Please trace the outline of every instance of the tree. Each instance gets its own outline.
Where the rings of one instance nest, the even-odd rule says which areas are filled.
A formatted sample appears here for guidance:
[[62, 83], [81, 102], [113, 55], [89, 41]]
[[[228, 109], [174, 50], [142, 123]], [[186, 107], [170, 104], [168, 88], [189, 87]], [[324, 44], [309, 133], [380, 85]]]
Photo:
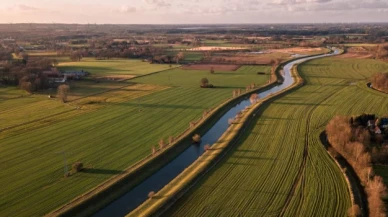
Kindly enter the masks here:
[[24, 65], [25, 63], [25, 66], [28, 62], [29, 56], [27, 53], [23, 53], [22, 56], [22, 61]]
[[207, 87], [209, 83], [209, 80], [206, 78], [202, 78], [201, 81], [201, 87]]
[[159, 148], [162, 149], [164, 148], [165, 144], [164, 140], [162, 138], [159, 142]]
[[178, 65], [180, 61], [184, 59], [184, 53], [183, 52], [179, 52], [176, 56], [176, 61]]
[[174, 143], [174, 138], [175, 137], [171, 136], [169, 138], [169, 145], [172, 145], [173, 141]]
[[250, 101], [252, 104], [256, 103], [259, 98], [259, 95], [255, 93], [253, 93], [250, 97]]
[[33, 86], [31, 82], [27, 81], [22, 81], [20, 84], [20, 88], [26, 91], [31, 94], [33, 91]]
[[192, 138], [193, 142], [196, 143], [200, 143], [201, 141], [201, 136], [199, 134], [195, 134]]
[[67, 84], [63, 84], [59, 86], [58, 87], [58, 91], [57, 89], [58, 96], [62, 101], [62, 102], [66, 103], [67, 102], [67, 98], [70, 88]]
[[82, 55], [78, 52], [74, 52], [70, 55], [70, 59], [74, 62], [77, 61], [80, 61], [82, 59]]
[[72, 165], [72, 169], [73, 173], [76, 173], [82, 171], [83, 167], [83, 163], [81, 162], [76, 162]]
[[351, 217], [357, 217], [361, 215], [361, 211], [359, 206], [357, 204], [353, 204], [351, 208], [349, 208], [348, 212], [348, 216]]
[[216, 73], [215, 72], [214, 67], [211, 67], [210, 72], [212, 74]]

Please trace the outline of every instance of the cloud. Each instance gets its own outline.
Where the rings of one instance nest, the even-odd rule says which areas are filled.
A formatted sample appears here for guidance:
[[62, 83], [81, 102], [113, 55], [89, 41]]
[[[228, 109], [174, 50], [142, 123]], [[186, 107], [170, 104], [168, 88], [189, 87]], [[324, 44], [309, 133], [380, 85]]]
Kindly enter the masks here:
[[171, 5], [171, 3], [169, 1], [165, 0], [143, 0], [145, 3], [151, 5], [161, 7], [170, 7]]
[[126, 6], [122, 6], [118, 11], [118, 12], [125, 13], [134, 13], [138, 10], [134, 7]]
[[19, 4], [21, 5], [18, 5], [18, 9], [22, 10], [23, 11], [31, 11], [38, 10], [38, 8], [23, 4]]

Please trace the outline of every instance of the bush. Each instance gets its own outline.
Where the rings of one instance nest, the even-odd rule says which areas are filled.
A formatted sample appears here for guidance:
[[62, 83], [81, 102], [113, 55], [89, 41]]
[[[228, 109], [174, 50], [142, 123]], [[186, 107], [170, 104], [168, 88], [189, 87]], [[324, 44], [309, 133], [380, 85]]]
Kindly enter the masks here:
[[69, 92], [69, 88], [70, 89], [68, 85], [64, 84], [61, 84], [63, 85], [58, 86], [58, 91], [57, 89], [58, 94], [58, 98], [60, 98], [64, 104], [65, 103], [67, 102], [67, 97]]
[[201, 136], [199, 134], [195, 134], [192, 138], [193, 142], [196, 143], [200, 143], [201, 141]]
[[209, 80], [207, 78], [203, 78], [201, 79], [201, 83], [200, 87], [203, 88], [212, 88], [215, 87], [211, 84], [209, 84]]
[[357, 217], [361, 215], [361, 211], [359, 206], [357, 204], [353, 204], [351, 208], [349, 208], [348, 212], [348, 216], [351, 217]]
[[149, 198], [153, 198], [155, 194], [155, 193], [156, 192], [153, 191], [149, 192], [148, 196]]
[[81, 162], [76, 162], [72, 165], [72, 169], [73, 173], [75, 173], [79, 172], [83, 170], [83, 163]]
[[207, 143], [204, 147], [205, 152], [206, 151], [210, 150], [211, 146], [208, 144]]

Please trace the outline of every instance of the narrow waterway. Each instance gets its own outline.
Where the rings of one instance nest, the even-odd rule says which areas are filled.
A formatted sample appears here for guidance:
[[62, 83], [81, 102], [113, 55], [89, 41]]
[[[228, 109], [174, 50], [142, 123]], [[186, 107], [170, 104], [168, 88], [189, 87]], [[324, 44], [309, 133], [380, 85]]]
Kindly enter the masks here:
[[[107, 216], [112, 217], [120, 217], [124, 216], [141, 204], [148, 198], [148, 193], [152, 191], [157, 192], [171, 181], [196, 160], [204, 151], [204, 144], [214, 144], [222, 135], [227, 129], [229, 127], [228, 120], [236, 116], [236, 114], [250, 104], [250, 100], [246, 98], [226, 112], [211, 128], [206, 134], [201, 137], [202, 141], [200, 145], [192, 145], [173, 160], [151, 176], [149, 177], [140, 184], [92, 216], [97, 217], [103, 217]], [[263, 92], [259, 92], [260, 98], [264, 98], [270, 94], [275, 93], [292, 85], [294, 81], [291, 74], [291, 68], [296, 64], [309, 60], [338, 54], [340, 50], [335, 50], [334, 53], [299, 59], [291, 62], [284, 66], [284, 82], [281, 84]]]

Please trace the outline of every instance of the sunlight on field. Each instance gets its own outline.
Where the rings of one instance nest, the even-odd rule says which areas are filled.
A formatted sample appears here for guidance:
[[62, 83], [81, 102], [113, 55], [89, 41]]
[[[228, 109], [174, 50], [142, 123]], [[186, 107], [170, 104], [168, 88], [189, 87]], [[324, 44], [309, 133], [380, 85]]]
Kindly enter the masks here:
[[[99, 77], [117, 75], [133, 75], [135, 76], [148, 74], [169, 69], [171, 67], [167, 64], [151, 64], [147, 62], [142, 62], [141, 60], [125, 59], [97, 60], [93, 58], [84, 58], [79, 62], [71, 62], [61, 63], [59, 66], [60, 69], [65, 70], [82, 70], [90, 72], [93, 77]], [[171, 66], [176, 68], [176, 65]]]

